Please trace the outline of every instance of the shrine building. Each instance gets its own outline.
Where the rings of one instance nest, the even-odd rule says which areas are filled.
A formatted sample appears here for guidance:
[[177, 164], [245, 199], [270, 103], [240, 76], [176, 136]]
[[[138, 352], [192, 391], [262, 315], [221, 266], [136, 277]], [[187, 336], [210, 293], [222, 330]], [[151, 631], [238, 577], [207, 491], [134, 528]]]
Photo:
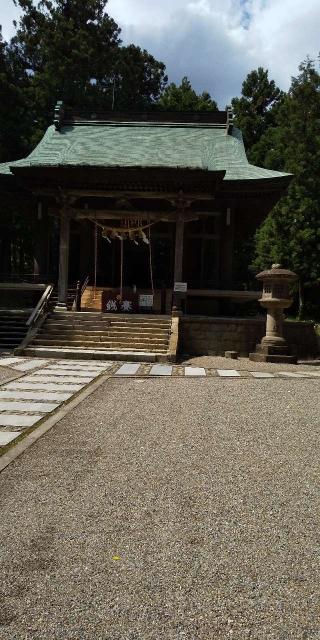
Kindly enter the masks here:
[[[229, 299], [239, 303], [258, 299], [257, 291], [248, 291], [239, 270], [239, 257], [247, 241], [286, 190], [293, 176], [251, 165], [247, 159], [241, 133], [234, 125], [231, 110], [199, 113], [158, 112], [140, 113], [85, 113], [71, 111], [59, 102], [55, 110], [54, 121], [29, 157], [0, 165], [0, 197], [14, 199], [23, 215], [35, 217], [33, 282], [56, 287], [55, 310], [66, 311], [70, 308], [70, 292], [74, 292], [78, 282], [77, 299], [72, 311], [114, 313], [147, 313], [171, 317], [172, 308], [188, 315], [221, 316], [219, 303]], [[0, 271], [5, 272], [7, 267], [2, 263]]]

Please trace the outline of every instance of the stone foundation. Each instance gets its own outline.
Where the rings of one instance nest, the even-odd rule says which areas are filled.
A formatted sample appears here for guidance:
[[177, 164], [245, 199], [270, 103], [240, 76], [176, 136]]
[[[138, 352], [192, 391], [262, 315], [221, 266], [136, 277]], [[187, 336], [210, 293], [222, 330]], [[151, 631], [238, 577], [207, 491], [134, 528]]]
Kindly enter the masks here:
[[[225, 351], [237, 351], [242, 356], [248, 356], [250, 352], [255, 351], [256, 344], [260, 342], [265, 333], [265, 318], [221, 318], [197, 316], [182, 316], [180, 319], [179, 352], [184, 354], [197, 355], [224, 355]], [[316, 357], [319, 353], [317, 336], [312, 322], [302, 322], [284, 321], [284, 335], [293, 353], [296, 353], [299, 358]]]

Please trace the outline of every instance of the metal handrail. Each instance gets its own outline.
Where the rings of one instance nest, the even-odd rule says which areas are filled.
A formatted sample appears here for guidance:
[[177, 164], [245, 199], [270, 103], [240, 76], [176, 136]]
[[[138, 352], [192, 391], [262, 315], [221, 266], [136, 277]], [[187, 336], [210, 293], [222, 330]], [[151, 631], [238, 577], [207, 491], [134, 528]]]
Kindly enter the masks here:
[[54, 286], [55, 285], [52, 284], [48, 285], [33, 311], [32, 312], [26, 323], [28, 327], [32, 326], [36, 321], [41, 313], [42, 313], [48, 302], [53, 290]]

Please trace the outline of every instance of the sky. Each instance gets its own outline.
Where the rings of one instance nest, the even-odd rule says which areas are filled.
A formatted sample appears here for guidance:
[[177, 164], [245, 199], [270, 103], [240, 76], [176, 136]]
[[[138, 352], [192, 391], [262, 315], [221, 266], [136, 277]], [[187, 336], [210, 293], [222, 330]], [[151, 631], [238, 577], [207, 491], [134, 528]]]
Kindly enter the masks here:
[[[319, 27], [320, 23], [320, 0], [108, 0], [107, 11], [116, 21], [122, 29], [121, 36], [124, 44], [133, 43], [147, 49], [156, 58], [165, 63], [169, 80], [179, 83], [186, 74], [197, 92], [207, 90], [223, 109], [235, 95], [240, 95], [242, 82], [251, 70], [261, 66], [269, 70], [269, 77], [274, 79], [283, 90], [288, 89], [291, 77], [297, 75], [299, 63], [309, 55], [313, 59], [317, 59], [320, 49]], [[20, 14], [11, 0], [0, 0], [0, 22], [5, 40], [14, 34], [12, 20]]]

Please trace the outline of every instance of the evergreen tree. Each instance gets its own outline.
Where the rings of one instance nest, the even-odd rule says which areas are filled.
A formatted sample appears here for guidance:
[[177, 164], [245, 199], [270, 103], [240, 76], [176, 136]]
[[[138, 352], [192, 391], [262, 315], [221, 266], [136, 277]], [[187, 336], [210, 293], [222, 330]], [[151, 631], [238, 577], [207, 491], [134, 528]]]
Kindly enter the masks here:
[[29, 120], [26, 104], [24, 89], [26, 88], [28, 79], [16, 56], [12, 55], [8, 48], [7, 44], [3, 41], [0, 28], [0, 92], [1, 96], [0, 107], [0, 162], [4, 162], [13, 158], [23, 156], [26, 148], [26, 134], [28, 130]]
[[131, 44], [125, 47], [120, 47], [117, 52], [114, 69], [112, 92], [112, 108], [121, 110], [138, 109], [147, 109], [156, 104], [167, 82], [167, 77], [165, 74], [165, 66], [162, 62], [157, 62], [154, 57], [145, 50], [141, 50], [138, 46]]
[[152, 104], [157, 98], [166, 82], [165, 67], [146, 52], [132, 45], [128, 47], [121, 47], [120, 28], [105, 11], [108, 0], [40, 0], [35, 6], [32, 0], [15, 0], [23, 12], [16, 34], [10, 44], [10, 52], [18, 58], [29, 77], [29, 84], [26, 94], [34, 124], [31, 146], [37, 142], [52, 119], [53, 106], [59, 98], [72, 107], [84, 109], [138, 108]]
[[247, 153], [249, 160], [254, 164], [260, 165], [264, 156], [264, 150], [260, 148], [259, 142], [263, 134], [273, 125], [277, 109], [282, 100], [284, 95], [276, 85], [274, 80], [269, 80], [268, 71], [260, 67], [248, 74], [242, 85], [242, 96], [232, 99], [232, 105], [234, 112], [236, 126], [240, 128], [242, 132]]
[[178, 87], [175, 83], [171, 83], [164, 91], [160, 98], [157, 106], [161, 109], [171, 111], [217, 111], [218, 109], [217, 103], [212, 99], [209, 93], [205, 91], [199, 95], [193, 89], [190, 82], [187, 77], [184, 77]]
[[266, 167], [293, 173], [294, 177], [288, 191], [288, 195], [281, 200], [259, 230], [256, 237], [256, 254], [254, 265], [256, 269], [264, 268], [277, 260], [296, 271], [300, 277], [300, 317], [304, 312], [304, 288], [306, 287], [307, 303], [306, 312], [315, 313], [316, 309], [311, 307], [312, 301], [320, 292], [320, 203], [319, 199], [320, 187], [320, 76], [313, 61], [307, 60], [300, 65], [298, 77], [292, 79], [291, 87], [277, 113], [274, 126], [265, 133], [261, 141], [266, 150], [264, 163]]

